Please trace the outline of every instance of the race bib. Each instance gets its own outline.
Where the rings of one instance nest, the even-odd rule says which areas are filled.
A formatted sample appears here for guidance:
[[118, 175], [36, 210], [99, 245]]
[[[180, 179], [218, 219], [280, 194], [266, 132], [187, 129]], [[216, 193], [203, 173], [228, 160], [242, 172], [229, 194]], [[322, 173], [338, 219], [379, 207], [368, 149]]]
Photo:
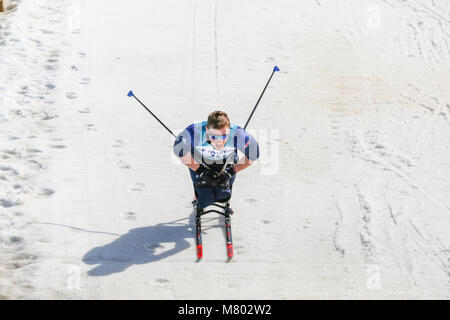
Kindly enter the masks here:
[[220, 150], [216, 150], [212, 145], [209, 145], [205, 146], [196, 146], [195, 148], [198, 153], [201, 154], [203, 159], [208, 163], [208, 162], [213, 163], [224, 163], [225, 159], [232, 156], [235, 151], [235, 148], [227, 146]]

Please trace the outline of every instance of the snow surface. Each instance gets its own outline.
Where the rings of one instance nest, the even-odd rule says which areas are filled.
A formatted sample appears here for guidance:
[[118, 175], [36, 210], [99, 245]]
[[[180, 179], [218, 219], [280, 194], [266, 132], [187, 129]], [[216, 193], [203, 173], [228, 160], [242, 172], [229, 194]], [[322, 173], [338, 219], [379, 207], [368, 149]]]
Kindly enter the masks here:
[[[300, 299], [450, 298], [450, 130], [450, 2], [446, 0], [408, 0], [214, 1], [22, 0], [16, 9], [0, 16], [0, 298], [13, 299], [95, 299]], [[237, 177], [232, 202], [235, 213], [232, 219], [235, 258], [227, 264], [222, 218], [208, 216], [204, 223], [204, 260], [196, 264], [191, 201], [194, 194], [188, 172], [172, 155], [172, 137], [133, 99], [125, 96], [130, 89], [176, 133], [192, 122], [204, 120], [208, 113], [219, 108], [229, 113], [233, 123], [244, 125], [274, 65], [280, 66], [249, 126], [261, 144], [261, 159]]]

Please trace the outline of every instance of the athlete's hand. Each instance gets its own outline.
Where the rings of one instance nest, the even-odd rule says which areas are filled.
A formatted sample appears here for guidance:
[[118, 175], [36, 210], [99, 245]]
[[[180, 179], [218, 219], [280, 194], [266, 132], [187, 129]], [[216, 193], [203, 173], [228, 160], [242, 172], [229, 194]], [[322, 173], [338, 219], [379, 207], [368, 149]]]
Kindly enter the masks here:
[[222, 175], [225, 175], [229, 177], [230, 180], [235, 174], [236, 176], [236, 170], [234, 165], [232, 165], [225, 169], [225, 170]]
[[224, 170], [224, 172], [218, 177], [218, 181], [219, 185], [223, 188], [227, 188], [230, 187], [230, 181], [236, 173], [236, 171], [234, 167], [234, 165], [232, 165]]
[[208, 186], [213, 188], [217, 188], [218, 184], [218, 182], [214, 173], [208, 169], [203, 166], [200, 166], [195, 172], [198, 178], [197, 184], [199, 185]]
[[198, 168], [196, 168], [198, 169], [194, 171], [195, 175], [198, 177], [206, 170], [207, 170], [204, 166], [200, 164]]

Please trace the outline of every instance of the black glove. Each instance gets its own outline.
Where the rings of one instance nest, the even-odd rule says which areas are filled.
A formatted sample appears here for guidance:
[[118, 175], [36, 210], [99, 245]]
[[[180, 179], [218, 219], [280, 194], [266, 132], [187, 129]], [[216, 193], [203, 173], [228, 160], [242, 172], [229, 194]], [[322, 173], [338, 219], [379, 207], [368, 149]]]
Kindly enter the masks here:
[[195, 176], [198, 176], [206, 170], [207, 170], [203, 165], [199, 165], [198, 169], [193, 172], [197, 175]]
[[198, 178], [197, 182], [197, 186], [201, 186], [208, 187], [217, 188], [218, 186], [218, 182], [216, 179], [215, 173], [201, 165], [200, 166], [195, 172], [195, 173]]
[[224, 170], [224, 171], [218, 178], [218, 184], [223, 188], [228, 188], [230, 185], [230, 181], [236, 173], [236, 171], [234, 165], [232, 165]]

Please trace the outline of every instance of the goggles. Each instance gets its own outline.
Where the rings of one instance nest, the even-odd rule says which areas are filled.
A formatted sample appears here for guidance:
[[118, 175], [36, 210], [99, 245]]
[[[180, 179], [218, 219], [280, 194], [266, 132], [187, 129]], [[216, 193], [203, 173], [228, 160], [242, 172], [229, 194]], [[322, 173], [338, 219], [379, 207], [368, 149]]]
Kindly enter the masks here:
[[227, 139], [229, 135], [228, 134], [218, 135], [213, 135], [209, 134], [210, 138], [213, 140], [225, 140]]

